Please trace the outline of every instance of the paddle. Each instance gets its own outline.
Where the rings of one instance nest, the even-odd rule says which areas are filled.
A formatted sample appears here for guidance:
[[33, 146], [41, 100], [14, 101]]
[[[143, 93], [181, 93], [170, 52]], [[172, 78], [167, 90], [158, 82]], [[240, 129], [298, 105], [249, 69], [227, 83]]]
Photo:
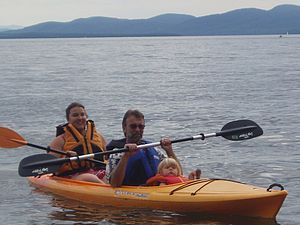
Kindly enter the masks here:
[[[87, 159], [99, 155], [112, 154], [129, 151], [127, 148], [120, 149], [92, 154], [82, 155], [77, 157], [63, 158], [53, 158], [53, 156], [45, 156], [48, 154], [41, 154], [37, 157], [36, 155], [27, 157], [22, 160], [19, 165], [19, 175], [24, 177], [29, 176], [34, 176], [57, 172], [57, 171], [64, 163], [79, 160]], [[207, 134], [201, 134], [194, 136], [186, 138], [172, 140], [171, 142], [175, 143], [193, 140], [199, 139], [204, 140], [205, 138], [221, 136], [229, 140], [236, 141], [251, 139], [259, 136], [263, 134], [263, 130], [254, 122], [250, 120], [237, 120], [226, 124], [220, 132], [213, 133]], [[160, 142], [155, 142], [136, 146], [139, 149], [143, 149], [160, 145]]]
[[[5, 127], [0, 127], [0, 147], [3, 148], [17, 148], [25, 145], [36, 148], [40, 149], [45, 150], [48, 152], [54, 152], [63, 155], [69, 155], [65, 152], [60, 150], [53, 149], [49, 147], [45, 147], [34, 144], [28, 142], [19, 134], [13, 130]], [[91, 159], [86, 159], [94, 163], [103, 164], [105, 165], [106, 164], [102, 162], [97, 160]]]
[[36, 148], [48, 151], [51, 151], [59, 154], [66, 155], [67, 155], [67, 153], [63, 151], [52, 149], [48, 147], [39, 146], [39, 145], [32, 144], [28, 142], [19, 134], [13, 130], [10, 129], [5, 127], [0, 127], [0, 147], [3, 148], [17, 148], [25, 145]]

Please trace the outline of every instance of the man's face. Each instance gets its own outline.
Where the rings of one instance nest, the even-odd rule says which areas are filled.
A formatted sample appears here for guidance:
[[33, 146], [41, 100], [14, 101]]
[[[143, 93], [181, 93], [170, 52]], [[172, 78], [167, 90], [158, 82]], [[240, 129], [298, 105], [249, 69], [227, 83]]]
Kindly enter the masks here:
[[132, 143], [139, 144], [139, 143], [143, 136], [143, 133], [145, 125], [144, 119], [140, 118], [136, 118], [135, 116], [130, 116], [126, 119], [126, 123], [124, 127], [123, 128], [124, 133], [127, 140], [127, 143]]

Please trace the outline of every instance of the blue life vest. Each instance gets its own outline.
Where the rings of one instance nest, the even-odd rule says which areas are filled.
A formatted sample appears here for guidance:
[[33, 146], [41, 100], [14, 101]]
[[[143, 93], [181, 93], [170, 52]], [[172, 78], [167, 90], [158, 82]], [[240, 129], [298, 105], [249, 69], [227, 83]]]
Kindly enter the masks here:
[[[144, 185], [148, 179], [156, 174], [158, 165], [160, 162], [159, 156], [156, 149], [154, 147], [150, 147], [146, 149], [141, 149], [134, 155], [129, 158], [128, 163], [126, 169], [125, 177], [123, 181], [123, 185], [129, 185], [133, 186]], [[110, 143], [108, 145], [107, 150], [112, 149], [114, 145], [114, 147], [120, 148], [121, 146], [124, 147], [125, 143], [124, 139], [120, 140], [114, 140]], [[142, 144], [146, 144], [149, 143], [149, 142], [142, 140]]]

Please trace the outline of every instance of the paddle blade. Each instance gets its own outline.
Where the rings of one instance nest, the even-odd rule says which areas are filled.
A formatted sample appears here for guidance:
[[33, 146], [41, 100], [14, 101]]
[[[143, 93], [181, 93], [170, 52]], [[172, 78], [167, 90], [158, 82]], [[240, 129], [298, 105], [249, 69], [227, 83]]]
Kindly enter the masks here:
[[[58, 158], [50, 154], [36, 154], [38, 155], [34, 155], [24, 158], [19, 164], [18, 172], [20, 176], [24, 177], [33, 176], [37, 176], [41, 175], [46, 174], [57, 172], [61, 165], [57, 164], [51, 165], [43, 165], [42, 162], [45, 161], [53, 160], [57, 160]], [[31, 164], [37, 163], [38, 161], [40, 164], [41, 165], [33, 166], [27, 166]]]
[[24, 138], [14, 131], [8, 128], [4, 127], [0, 127], [0, 147], [3, 148], [16, 148], [22, 146], [27, 145], [27, 141]]
[[227, 123], [218, 134], [229, 140], [235, 141], [239, 141], [251, 139], [259, 136], [263, 134], [263, 131], [261, 127], [253, 121], [249, 120], [236, 120], [238, 121], [234, 121]]

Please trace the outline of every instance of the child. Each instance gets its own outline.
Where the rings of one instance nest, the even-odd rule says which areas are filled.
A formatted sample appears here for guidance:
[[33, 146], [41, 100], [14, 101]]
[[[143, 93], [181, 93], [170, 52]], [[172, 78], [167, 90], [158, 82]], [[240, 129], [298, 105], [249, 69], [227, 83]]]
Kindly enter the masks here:
[[172, 184], [181, 183], [189, 180], [189, 179], [181, 175], [180, 176], [181, 172], [180, 167], [176, 160], [172, 158], [164, 158], [166, 159], [162, 160], [158, 166], [158, 171], [156, 175], [152, 177], [147, 180], [146, 184], [150, 186]]

